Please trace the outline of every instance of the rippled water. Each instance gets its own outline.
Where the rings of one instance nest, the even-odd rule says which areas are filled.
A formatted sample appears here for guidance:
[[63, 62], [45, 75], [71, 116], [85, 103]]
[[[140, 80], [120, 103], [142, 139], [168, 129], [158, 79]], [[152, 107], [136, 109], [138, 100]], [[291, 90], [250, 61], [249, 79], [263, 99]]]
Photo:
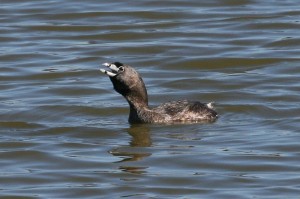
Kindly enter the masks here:
[[[148, 0], [139, 2], [129, 1], [60, 1], [56, 0], [38, 1], [2, 0], [0, 8], [0, 90], [0, 196], [6, 198], [245, 198], [300, 198], [300, 133], [299, 101], [300, 49], [300, 17], [299, 2], [290, 0], [283, 1], [229, 0], [197, 1], [162, 1]], [[120, 61], [133, 66], [141, 73], [147, 86], [151, 105], [157, 105], [166, 101], [185, 98], [207, 102], [214, 101], [221, 118], [212, 124], [172, 125], [128, 125], [128, 106], [125, 100], [114, 91], [108, 78], [98, 71], [100, 62]]]

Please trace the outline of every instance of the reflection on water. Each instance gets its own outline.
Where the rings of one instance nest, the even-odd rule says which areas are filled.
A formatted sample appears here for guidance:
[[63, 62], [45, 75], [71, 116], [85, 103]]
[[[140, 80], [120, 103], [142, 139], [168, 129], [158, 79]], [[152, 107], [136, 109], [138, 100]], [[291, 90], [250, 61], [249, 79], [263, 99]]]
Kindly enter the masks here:
[[[127, 129], [128, 134], [132, 137], [130, 143], [130, 147], [122, 146], [109, 151], [109, 153], [122, 159], [118, 161], [115, 163], [120, 163], [130, 161], [139, 161], [152, 155], [148, 152], [143, 152], [143, 148], [140, 147], [150, 147], [152, 143], [150, 135], [150, 130], [148, 126], [146, 125], [132, 125], [131, 127]], [[144, 173], [147, 168], [148, 167], [132, 166], [120, 166], [119, 169], [127, 172], [139, 174]]]
[[145, 125], [131, 125], [129, 129], [128, 127], [128, 134], [132, 136], [131, 143], [130, 141], [130, 146], [135, 147], [150, 147], [152, 143], [152, 141], [150, 135], [150, 130], [149, 126]]
[[[76, 0], [29, 1], [3, 0], [0, 7], [0, 165], [0, 197], [9, 198], [210, 198], [298, 198], [300, 179], [299, 143], [300, 105], [299, 82], [300, 66], [299, 3], [291, 0], [281, 1], [224, 0], [200, 1], [158, 1], [152, 0], [137, 2], [127, 0], [115, 2], [87, 0], [83, 2]], [[165, 125], [129, 125], [127, 121], [128, 115], [128, 103], [114, 91], [110, 82], [99, 71], [99, 63], [119, 61], [133, 66], [140, 72], [147, 86], [151, 104], [154, 106], [170, 100], [188, 99], [206, 102], [214, 101], [221, 117], [213, 124]]]

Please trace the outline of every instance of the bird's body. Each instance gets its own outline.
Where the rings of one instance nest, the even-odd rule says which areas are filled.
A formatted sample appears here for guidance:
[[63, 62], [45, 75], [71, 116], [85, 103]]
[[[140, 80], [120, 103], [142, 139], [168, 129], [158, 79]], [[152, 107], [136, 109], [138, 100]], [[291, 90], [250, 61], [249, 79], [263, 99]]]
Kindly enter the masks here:
[[111, 69], [111, 71], [101, 69], [101, 71], [109, 76], [113, 84], [115, 90], [122, 95], [123, 95], [129, 104], [130, 108], [129, 119], [128, 119], [130, 123], [182, 123], [205, 122], [210, 122], [214, 121], [218, 118], [218, 114], [213, 108], [211, 103], [206, 104], [196, 101], [181, 100], [179, 101], [173, 101], [162, 104], [154, 108], [150, 108], [148, 104], [148, 97], [146, 88], [144, 83], [142, 79], [138, 73], [132, 67], [123, 64], [119, 62], [113, 63], [105, 63], [104, 65]]

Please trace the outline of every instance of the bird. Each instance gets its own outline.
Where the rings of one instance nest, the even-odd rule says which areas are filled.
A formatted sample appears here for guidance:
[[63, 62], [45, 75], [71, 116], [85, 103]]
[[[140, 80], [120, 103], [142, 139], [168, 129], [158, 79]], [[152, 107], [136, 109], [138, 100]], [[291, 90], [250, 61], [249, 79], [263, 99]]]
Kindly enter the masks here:
[[148, 101], [148, 96], [146, 87], [142, 78], [138, 72], [132, 67], [128, 65], [124, 64], [120, 62], [115, 62], [111, 63], [107, 63], [101, 64], [109, 68], [109, 71], [101, 68], [100, 71], [108, 76], [111, 81], [113, 85], [114, 90], [123, 96], [127, 100], [130, 109], [129, 114], [128, 122], [132, 124], [139, 123], [189, 123], [208, 122], [212, 122], [216, 121], [219, 116], [217, 112], [215, 111], [212, 103], [202, 103], [198, 101], [191, 101], [186, 99], [177, 101], [170, 101], [153, 108], [149, 106]]

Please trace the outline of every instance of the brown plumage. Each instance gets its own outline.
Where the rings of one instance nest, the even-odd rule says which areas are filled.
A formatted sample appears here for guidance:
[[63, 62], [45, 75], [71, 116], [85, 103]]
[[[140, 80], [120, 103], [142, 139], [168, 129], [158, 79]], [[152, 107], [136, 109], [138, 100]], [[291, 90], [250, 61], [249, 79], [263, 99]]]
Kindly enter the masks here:
[[162, 104], [159, 106], [154, 108], [150, 108], [148, 104], [148, 97], [146, 88], [144, 83], [142, 79], [135, 69], [129, 66], [118, 62], [108, 63], [103, 64], [111, 69], [111, 71], [100, 69], [101, 71], [109, 76], [115, 90], [122, 95], [123, 95], [129, 104], [130, 108], [129, 119], [128, 119], [130, 123], [182, 123], [205, 122], [211, 122], [215, 121], [218, 117], [217, 113], [212, 107], [211, 103], [206, 104], [196, 101], [181, 100], [179, 101], [173, 101]]

